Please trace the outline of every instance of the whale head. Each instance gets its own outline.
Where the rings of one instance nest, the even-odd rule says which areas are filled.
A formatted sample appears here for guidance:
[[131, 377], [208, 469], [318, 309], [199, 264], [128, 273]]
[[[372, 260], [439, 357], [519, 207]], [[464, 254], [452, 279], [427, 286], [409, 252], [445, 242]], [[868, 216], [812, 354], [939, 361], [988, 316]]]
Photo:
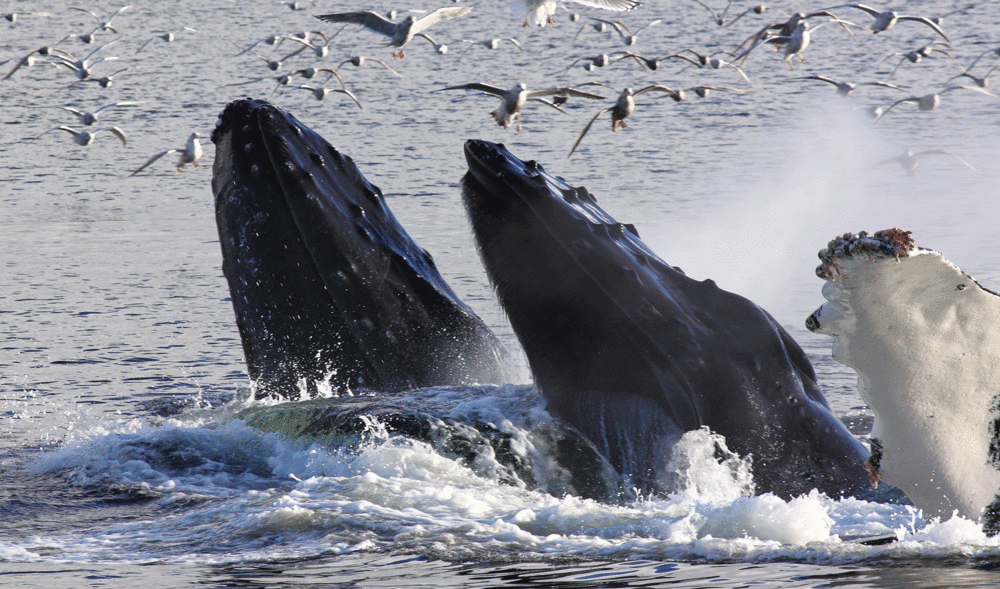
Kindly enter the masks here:
[[756, 490], [789, 497], [817, 488], [832, 496], [856, 493], [869, 487], [863, 465], [867, 453], [827, 406], [805, 353], [772, 317], [749, 300], [718, 288], [711, 280], [695, 281], [665, 262], [643, 243], [633, 226], [616, 222], [588, 191], [549, 174], [536, 162], [521, 160], [500, 145], [472, 139], [464, 145], [469, 170], [463, 179], [463, 198], [482, 259], [498, 297], [525, 352], [535, 380], [551, 412], [583, 432], [639, 490], [662, 490], [664, 451], [684, 432], [706, 427], [725, 437], [728, 448], [753, 460]]
[[381, 191], [364, 177], [352, 160], [291, 115], [265, 101], [248, 99], [232, 102], [224, 110], [211, 137], [217, 148], [212, 181], [223, 262], [251, 379], [256, 383], [258, 394], [297, 398], [301, 393], [362, 387], [387, 390], [436, 385], [504, 381], [505, 351], [482, 321], [455, 295], [438, 272], [430, 255], [409, 237], [387, 206]]

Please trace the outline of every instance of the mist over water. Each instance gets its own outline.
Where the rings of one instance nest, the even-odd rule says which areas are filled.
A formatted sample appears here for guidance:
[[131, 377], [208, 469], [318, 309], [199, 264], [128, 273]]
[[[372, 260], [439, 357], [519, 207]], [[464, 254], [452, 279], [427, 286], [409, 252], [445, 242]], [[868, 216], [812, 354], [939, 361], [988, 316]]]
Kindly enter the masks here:
[[[746, 94], [718, 92], [678, 103], [643, 94], [626, 130], [611, 134], [606, 117], [597, 122], [571, 158], [565, 156], [584, 124], [610, 101], [569, 101], [563, 114], [539, 104], [525, 108], [521, 135], [491, 122], [496, 99], [431, 89], [473, 81], [533, 88], [598, 80], [615, 88], [599, 91], [611, 99], [622, 87], [715, 85], [751, 89], [736, 72], [670, 65], [649, 73], [628, 60], [589, 73], [577, 66], [557, 76], [574, 58], [623, 49], [615, 36], [587, 30], [570, 46], [579, 26], [560, 8], [556, 25], [523, 30], [503, 2], [477, 1], [469, 16], [435, 25], [428, 33], [450, 46], [443, 56], [419, 39], [409, 45], [397, 79], [374, 66], [340, 71], [365, 108], [291, 88], [275, 89], [274, 72], [238, 50], [268, 35], [318, 28], [313, 13], [405, 7], [378, 2], [362, 6], [324, 0], [302, 12], [271, 2], [139, 2], [115, 19], [120, 41], [105, 50], [121, 59], [95, 67], [98, 76], [129, 66], [109, 89], [74, 82], [72, 74], [38, 62], [1, 83], [0, 202], [0, 327], [0, 560], [21, 586], [78, 587], [97, 577], [109, 585], [261, 584], [288, 574], [307, 584], [472, 586], [675, 582], [680, 585], [823, 584], [960, 586], [992, 582], [1000, 547], [968, 519], [928, 522], [909, 507], [808, 495], [789, 502], [749, 494], [744, 462], [715, 460], [716, 442], [705, 432], [691, 432], [672, 457], [689, 484], [674, 495], [607, 504], [557, 492], [566, 481], [547, 438], [551, 419], [529, 386], [412, 392], [391, 401], [442, 422], [439, 431], [472, 439], [473, 424], [510, 442], [506, 457], [484, 442], [468, 458], [391, 431], [377, 417], [350, 443], [291, 438], [250, 426], [240, 411], [276, 409], [248, 404], [245, 365], [221, 264], [210, 185], [213, 146], [206, 141], [202, 167], [176, 174], [172, 154], [131, 179], [126, 176], [154, 153], [181, 145], [192, 130], [207, 137], [225, 103], [245, 95], [270, 98], [354, 159], [414, 239], [431, 253], [450, 286], [514, 349], [517, 344], [484, 276], [461, 205], [458, 183], [466, 168], [461, 145], [468, 137], [496, 141], [590, 191], [621, 222], [634, 223], [643, 239], [667, 262], [750, 298], [773, 314], [808, 351], [834, 410], [861, 420], [870, 417], [855, 390], [856, 374], [830, 358], [830, 339], [804, 330], [803, 320], [823, 302], [815, 253], [842, 232], [901, 227], [995, 291], [1000, 283], [996, 212], [1000, 100], [972, 91], [949, 91], [934, 112], [903, 103], [875, 122], [865, 109], [934, 91], [981, 52], [1000, 45], [1000, 4], [991, 1], [944, 20], [956, 62], [940, 54], [900, 67], [891, 80], [908, 91], [862, 87], [845, 100], [827, 83], [790, 79], [813, 74], [857, 82], [884, 79], [901, 58], [880, 59], [936, 40], [929, 27], [904, 22], [884, 33], [856, 30], [857, 43], [832, 24], [815, 33], [804, 63], [789, 71], [779, 55], [760, 47], [743, 65], [754, 90]], [[764, 14], [719, 29], [695, 2], [650, 2], [621, 18], [634, 27], [660, 17], [632, 50], [648, 56], [731, 48], [784, 11], [819, 9], [779, 2]], [[4, 10], [26, 13], [14, 23], [0, 22], [0, 62], [93, 27], [91, 16], [56, 2], [19, 2]], [[61, 130], [28, 141], [56, 125], [79, 126], [59, 105], [91, 109], [125, 99], [145, 104], [105, 111], [98, 126], [117, 125], [129, 136], [128, 148], [106, 135], [84, 149]], [[340, 31], [325, 61], [305, 51], [282, 69], [332, 66], [358, 53], [390, 60], [382, 39], [356, 26]], [[899, 166], [877, 164], [906, 150], [944, 149], [970, 163], [975, 173], [948, 155], [924, 158], [912, 177]], [[938, 15], [967, 4], [945, 0], [899, 3], [906, 13]], [[512, 36], [526, 49], [489, 50], [460, 41]], [[896, 533], [899, 542], [874, 548], [845, 541], [850, 535]], [[199, 31], [136, 52], [152, 35], [186, 25]], [[508, 475], [505, 464], [516, 458], [533, 464], [534, 481]], [[80, 57], [93, 48], [72, 38], [61, 45]], [[869, 17], [846, 8], [837, 15], [866, 27]], [[103, 3], [88, 7], [105, 16], [120, 7]], [[262, 54], [283, 56], [292, 49], [261, 46]], [[975, 68], [980, 74], [998, 62], [988, 55]]]

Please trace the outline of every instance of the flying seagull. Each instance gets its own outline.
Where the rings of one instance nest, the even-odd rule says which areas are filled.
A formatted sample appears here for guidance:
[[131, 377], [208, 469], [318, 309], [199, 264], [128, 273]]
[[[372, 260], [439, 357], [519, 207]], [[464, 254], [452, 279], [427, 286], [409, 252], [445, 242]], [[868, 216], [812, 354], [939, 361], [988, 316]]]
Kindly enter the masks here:
[[833, 85], [836, 87], [838, 94], [845, 97], [851, 95], [858, 86], [877, 86], [890, 88], [903, 91], [903, 88], [884, 82], [879, 81], [855, 83], [847, 82], [838, 82], [827, 77], [816, 75], [792, 78], [794, 80], [816, 80], [825, 82]]
[[393, 53], [393, 59], [405, 59], [404, 47], [417, 35], [439, 21], [463, 16], [471, 11], [472, 7], [450, 7], [438, 9], [418, 19], [411, 15], [398, 22], [394, 22], [373, 11], [352, 12], [317, 15], [316, 18], [329, 22], [352, 23], [361, 25], [373, 31], [390, 37], [389, 45], [395, 47], [399, 50]]
[[652, 91], [662, 92], [675, 96], [677, 92], [665, 86], [659, 85], [651, 85], [634, 92], [630, 87], [623, 89], [613, 106], [603, 109], [594, 116], [583, 129], [575, 141], [567, 157], [571, 156], [593, 124], [600, 116], [607, 112], [611, 112], [612, 131], [616, 133], [628, 126], [624, 120], [633, 113], [635, 109], [634, 97]]
[[964, 160], [947, 151], [939, 149], [932, 149], [919, 152], [915, 152], [910, 149], [908, 149], [899, 156], [889, 158], [881, 160], [875, 163], [874, 166], [890, 164], [896, 163], [903, 167], [907, 174], [911, 176], [915, 175], [915, 170], [918, 164], [920, 158], [930, 155], [945, 155], [953, 158], [971, 170], [976, 171], [975, 167]]
[[950, 41], [940, 26], [934, 23], [930, 18], [925, 17], [901, 15], [892, 10], [881, 11], [863, 4], [845, 4], [823, 9], [826, 10], [832, 10], [842, 8], [855, 8], [864, 11], [874, 18], [870, 26], [871, 30], [876, 33], [890, 29], [899, 21], [913, 21], [922, 23], [929, 27], [940, 36], [950, 43]]
[[120, 139], [124, 147], [127, 146], [127, 140], [123, 131], [117, 127], [111, 127], [99, 129], [92, 132], [85, 130], [77, 131], [67, 126], [58, 126], [44, 132], [32, 139], [32, 141], [50, 132], [57, 130], [63, 130], [72, 134], [74, 140], [78, 145], [85, 146], [90, 145], [94, 140], [97, 134], [103, 131], [109, 131]]
[[181, 149], [169, 149], [154, 155], [140, 167], [129, 175], [134, 176], [163, 156], [173, 153], [181, 153], [180, 158], [176, 167], [177, 173], [181, 173], [183, 165], [190, 164], [195, 168], [199, 167], [198, 160], [203, 156], [203, 150], [199, 140], [201, 135], [196, 132], [189, 136], [186, 146]]
[[[558, 6], [557, 0], [511, 0], [510, 5], [511, 10], [516, 18], [524, 18], [524, 28], [530, 27], [533, 22], [542, 28], [547, 24], [554, 24], [553, 17]], [[640, 2], [636, 0], [567, 0], [581, 5], [596, 8], [600, 8], [612, 11], [625, 11], [633, 9], [639, 6]]]
[[91, 126], [98, 122], [100, 113], [106, 109], [121, 106], [135, 106], [143, 103], [140, 101], [123, 101], [109, 104], [101, 107], [92, 112], [82, 111], [73, 107], [63, 106], [57, 107], [72, 113], [78, 117], [80, 123], [87, 126]]
[[522, 131], [520, 123], [520, 113], [522, 108], [528, 100], [537, 101], [561, 110], [558, 105], [541, 98], [547, 96], [572, 96], [593, 99], [604, 99], [600, 96], [567, 87], [557, 87], [533, 91], [528, 91], [525, 83], [519, 83], [512, 88], [507, 90], [484, 83], [470, 83], [443, 88], [436, 91], [465, 89], [477, 91], [498, 97], [501, 101], [500, 107], [490, 113], [495, 121], [506, 129], [514, 122], [518, 123], [518, 132]]

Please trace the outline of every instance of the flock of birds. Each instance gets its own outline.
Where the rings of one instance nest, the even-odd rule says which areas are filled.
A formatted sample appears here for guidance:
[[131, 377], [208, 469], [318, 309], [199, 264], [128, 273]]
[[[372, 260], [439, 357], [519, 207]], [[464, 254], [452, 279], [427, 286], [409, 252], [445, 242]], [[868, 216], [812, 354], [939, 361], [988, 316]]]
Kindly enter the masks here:
[[[1000, 47], [991, 47], [961, 61], [962, 48], [952, 45], [947, 19], [979, 10], [998, 10], [998, 0], [969, 3], [945, 15], [909, 15], [859, 4], [842, 4], [807, 12], [788, 12], [758, 3], [738, 11], [731, 0], [720, 11], [700, 0], [688, 0], [706, 9], [714, 26], [722, 28], [757, 18], [753, 33], [729, 49], [698, 47], [680, 49], [656, 58], [638, 52], [641, 32], [664, 21], [659, 18], [631, 24], [604, 14], [637, 15], [648, 9], [635, 0], [565, 0], [569, 5], [550, 0], [511, 0], [512, 19], [523, 19], [523, 27], [552, 25], [559, 6], [565, 9], [575, 31], [569, 50], [575, 53], [578, 42], [593, 45], [597, 36], [617, 38], [621, 48], [593, 55], [571, 56], [568, 66], [550, 76], [562, 77], [582, 63], [583, 71], [594, 72], [620, 62], [631, 63], [644, 72], [657, 72], [668, 64], [737, 75], [738, 84], [716, 82], [677, 89], [658, 83], [616, 90], [599, 80], [530, 90], [522, 81], [507, 89], [484, 81], [449, 84], [431, 91], [458, 91], [495, 97], [501, 102], [490, 114], [497, 125], [522, 131], [521, 112], [529, 103], [541, 103], [567, 114], [564, 105], [571, 100], [607, 100], [601, 90], [610, 89], [618, 96], [591, 117], [568, 150], [571, 157], [598, 119], [609, 114], [613, 133], [627, 128], [626, 120], [636, 111], [636, 98], [654, 96], [680, 102], [692, 95], [704, 98], [711, 93], [746, 94], [758, 90], [747, 71], [749, 59], [769, 48], [780, 54], [789, 71], [807, 60], [805, 53], [817, 31], [828, 25], [840, 31], [823, 37], [823, 43], [858, 43], [862, 33], [879, 33], [910, 26], [932, 37], [915, 49], [899, 50], [876, 63], [900, 59], [883, 79], [859, 82], [845, 81], [818, 74], [790, 77], [789, 81], [831, 84], [841, 96], [850, 97], [862, 86], [904, 93], [904, 97], [869, 109], [876, 120], [904, 104], [915, 104], [918, 111], [934, 110], [941, 104], [943, 95], [956, 91], [975, 92], [993, 100], [999, 97], [989, 89], [990, 78], [999, 67]], [[269, 72], [227, 85], [273, 84], [272, 95], [282, 88], [309, 91], [318, 101], [341, 94], [362, 110], [362, 100], [345, 83], [340, 70], [349, 65], [359, 69], [368, 65], [396, 78], [403, 76], [389, 61], [366, 55], [344, 55], [337, 52], [351, 43], [338, 43], [338, 36], [349, 27], [379, 35], [393, 51], [390, 60], [405, 60], [407, 46], [417, 38], [429, 42], [437, 54], [447, 55], [448, 44], [438, 42], [426, 32], [442, 21], [467, 19], [475, 6], [442, 7], [432, 11], [413, 10], [398, 12], [353, 11], [315, 13], [317, 29], [331, 23], [340, 27], [334, 31], [314, 30], [270, 35], [251, 43], [236, 44], [235, 58], [258, 58]], [[75, 84], [93, 82], [106, 89], [113, 85], [117, 76], [142, 66], [131, 65], [100, 76], [97, 70], [110, 69], [110, 62], [121, 62], [128, 43], [139, 46], [128, 58], [140, 61], [154, 42], [173, 43], [202, 33], [187, 26], [138, 38], [119, 33], [132, 8], [126, 4], [105, 17], [86, 7], [69, 7], [93, 19], [84, 31], [70, 32], [25, 55], [10, 57], [0, 65], [10, 64], [0, 83], [10, 83], [28, 67], [48, 66], [70, 74]], [[128, 137], [119, 125], [95, 128], [104, 112], [142, 106], [142, 101], [115, 101], [91, 110], [70, 106], [58, 107], [76, 116], [82, 130], [61, 123], [36, 135], [34, 141], [55, 131], [66, 131], [79, 146], [91, 145], [101, 133], [116, 137], [126, 147]], [[936, 92], [913, 94], [903, 86], [889, 81], [901, 67], [941, 56], [955, 62], [955, 72]], [[177, 172], [189, 164], [196, 167], [203, 153], [199, 133], [193, 132], [184, 146], [158, 151], [130, 174], [138, 174], [166, 155], [178, 153]], [[484, 40], [460, 39], [469, 46], [459, 59], [478, 46], [495, 52], [505, 46], [525, 54], [526, 48], [514, 37]], [[905, 153], [878, 163], [898, 162], [911, 173], [921, 155], [937, 155], [944, 150]], [[292, 60], [330, 60], [338, 65], [286, 67]], [[2, 14], [13, 28], [21, 16], [54, 16], [50, 13]], [[293, 10], [316, 10], [315, 3], [281, 2]], [[578, 6], [596, 9], [599, 16], [582, 16], [569, 10]], [[857, 17], [870, 19], [857, 25]]]

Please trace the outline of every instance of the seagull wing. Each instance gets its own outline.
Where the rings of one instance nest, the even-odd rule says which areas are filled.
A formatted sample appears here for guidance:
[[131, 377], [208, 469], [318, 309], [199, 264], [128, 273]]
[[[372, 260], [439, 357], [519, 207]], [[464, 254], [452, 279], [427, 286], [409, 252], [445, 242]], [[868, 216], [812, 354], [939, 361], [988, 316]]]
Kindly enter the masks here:
[[104, 24], [101, 20], [93, 11], [86, 9], [78, 7], [70, 7], [70, 9], [88, 13], [100, 24]]
[[613, 11], [625, 11], [633, 9], [639, 6], [640, 2], [636, 0], [569, 0], [575, 3], [585, 6], [596, 8], [600, 8]]
[[94, 132], [96, 133], [102, 131], [109, 131], [120, 139], [123, 145], [127, 147], [127, 139], [124, 132], [120, 128], [116, 127], [108, 127]]
[[976, 172], [976, 168], [964, 160], [953, 154], [947, 151], [940, 149], [932, 149], [916, 153], [914, 156], [919, 158], [928, 155], [946, 155], [951, 157], [955, 159], [970, 169]]
[[745, 94], [749, 91], [735, 88], [726, 87], [706, 86], [696, 86], [685, 89], [685, 91], [698, 93], [702, 91], [711, 91], [730, 92], [740, 94]]
[[77, 132], [73, 129], [69, 127], [65, 126], [58, 126], [50, 129], [38, 135], [31, 139], [32, 142], [37, 139], [46, 134], [56, 130], [64, 130], [71, 133], [71, 134], [76, 135]]
[[440, 8], [421, 18], [415, 21], [411, 30], [415, 34], [420, 32], [428, 28], [434, 24], [442, 20], [459, 17], [469, 13], [473, 7], [454, 7]]
[[637, 35], [642, 31], [647, 28], [656, 24], [660, 23], [662, 21], [659, 19], [655, 20], [654, 20], [638, 29], [635, 34]]
[[952, 90], [963, 89], [975, 91], [993, 97], [997, 97], [997, 95], [992, 93], [985, 89], [975, 86], [958, 85], [956, 86], [949, 86], [941, 90], [938, 94], [942, 94]]
[[78, 116], [82, 116], [86, 114], [85, 112], [72, 107], [62, 106], [58, 107], [60, 108], [74, 114]]
[[486, 93], [503, 98], [507, 91], [497, 87], [482, 83], [468, 83], [460, 85], [437, 89], [434, 91], [454, 90], [459, 89], [472, 90]]
[[367, 59], [375, 62], [379, 64], [388, 70], [393, 74], [397, 76], [401, 76], [402, 75], [395, 71], [390, 65], [385, 62], [381, 60], [376, 58], [368, 57]]
[[919, 97], [915, 96], [912, 96], [907, 98], [901, 99], [895, 102], [885, 109], [882, 113], [878, 118], [880, 118], [889, 112], [893, 108], [897, 105], [906, 102], [919, 102]]
[[594, 94], [574, 89], [576, 88], [563, 87], [561, 88], [557, 87], [555, 88], [551, 88], [532, 91], [527, 93], [527, 98], [534, 98], [542, 96], [549, 96], [558, 94], [578, 97], [582, 98], [599, 99], [604, 99], [604, 97]]
[[514, 45], [523, 53], [524, 51], [522, 47], [518, 41], [514, 38], [508, 38], [504, 40], [506, 40]]
[[125, 106], [133, 106], [138, 105], [144, 103], [141, 101], [123, 101], [109, 104], [101, 107], [94, 111], [93, 114], [97, 114], [104, 110], [112, 107]]
[[348, 90], [344, 89], [333, 89], [334, 92], [344, 93], [352, 99], [359, 108], [363, 108], [361, 104], [353, 93]]
[[6, 75], [2, 80], [6, 80], [12, 76], [17, 70], [27, 63], [30, 59], [37, 51], [37, 50], [28, 54], [21, 58], [18, 62]]
[[652, 85], [643, 88], [637, 91], [633, 92], [633, 97], [638, 96], [647, 92], [654, 91], [663, 92], [668, 94], [672, 96], [677, 95], [677, 91], [674, 90], [662, 85]]
[[614, 107], [608, 107], [598, 112], [588, 123], [583, 129], [576, 139], [567, 157], [570, 157], [573, 153], [593, 124], [599, 117], [605, 113], [610, 111]]
[[[861, 4], [845, 4], [841, 5], [825, 8], [820, 11], [820, 13], [841, 8], [854, 8], [862, 10], [868, 13], [870, 16], [875, 17], [879, 15], [881, 11], [865, 5]], [[808, 16], [810, 16], [817, 13], [813, 13]]]
[[869, 85], [890, 88], [902, 91], [905, 91], [905, 89], [901, 87], [885, 82], [879, 81], [872, 82], [862, 82], [857, 85]]
[[390, 37], [395, 35], [398, 29], [398, 24], [391, 21], [376, 12], [370, 11], [360, 11], [358, 12], [336, 13], [315, 16], [319, 19], [330, 22], [352, 23], [361, 25], [376, 32]]
[[130, 174], [129, 177], [133, 176], [137, 174], [157, 160], [164, 156], [172, 153], [176, 153], [182, 151], [177, 149], [169, 149], [154, 155], [141, 166]]
[[547, 100], [543, 98], [528, 98], [528, 100], [541, 103], [549, 106], [555, 109], [564, 114], [570, 114], [565, 111], [558, 105], [551, 101]]
[[898, 16], [896, 20], [906, 20], [920, 22], [930, 27], [943, 38], [950, 43], [950, 39], [945, 34], [941, 27], [926, 17], [910, 16]]
[[792, 78], [794, 80], [817, 80], [829, 83], [833, 85], [838, 86], [838, 82], [826, 77], [818, 75], [812, 75], [808, 76]]

